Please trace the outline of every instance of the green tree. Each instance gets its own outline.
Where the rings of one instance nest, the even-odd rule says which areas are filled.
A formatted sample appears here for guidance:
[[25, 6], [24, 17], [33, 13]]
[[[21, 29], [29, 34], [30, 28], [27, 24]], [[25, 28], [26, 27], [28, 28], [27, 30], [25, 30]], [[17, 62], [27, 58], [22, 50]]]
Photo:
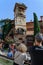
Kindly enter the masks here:
[[7, 19], [4, 20], [4, 25], [2, 27], [3, 34], [2, 37], [4, 39], [11, 29], [12, 27], [11, 20]]
[[40, 26], [36, 13], [33, 13], [34, 17], [34, 36], [38, 33], [40, 32]]

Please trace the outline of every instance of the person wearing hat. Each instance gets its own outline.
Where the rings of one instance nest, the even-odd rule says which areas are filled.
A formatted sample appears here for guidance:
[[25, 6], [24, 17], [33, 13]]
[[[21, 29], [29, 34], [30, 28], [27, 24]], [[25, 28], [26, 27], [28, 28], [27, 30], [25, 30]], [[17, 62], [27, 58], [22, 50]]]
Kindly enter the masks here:
[[41, 33], [37, 33], [39, 34], [36, 34], [35, 39], [34, 46], [32, 46], [29, 48], [29, 52], [31, 57], [31, 65], [43, 65], [43, 48], [42, 43], [43, 37]]

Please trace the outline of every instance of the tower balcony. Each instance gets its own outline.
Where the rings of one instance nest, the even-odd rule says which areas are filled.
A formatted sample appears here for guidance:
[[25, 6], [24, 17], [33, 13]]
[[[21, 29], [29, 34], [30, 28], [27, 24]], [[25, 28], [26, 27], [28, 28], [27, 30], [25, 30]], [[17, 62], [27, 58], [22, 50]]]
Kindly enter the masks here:
[[25, 15], [25, 13], [21, 11], [20, 11], [17, 13], [24, 15]]
[[20, 16], [26, 18], [26, 15], [20, 12], [19, 11], [18, 16]]

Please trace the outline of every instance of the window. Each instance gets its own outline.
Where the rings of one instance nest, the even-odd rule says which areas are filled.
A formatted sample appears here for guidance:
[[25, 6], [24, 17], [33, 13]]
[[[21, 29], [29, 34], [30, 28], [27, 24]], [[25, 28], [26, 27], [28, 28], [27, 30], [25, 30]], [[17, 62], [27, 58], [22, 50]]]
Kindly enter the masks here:
[[23, 34], [24, 30], [22, 28], [18, 28], [17, 31], [18, 34]]

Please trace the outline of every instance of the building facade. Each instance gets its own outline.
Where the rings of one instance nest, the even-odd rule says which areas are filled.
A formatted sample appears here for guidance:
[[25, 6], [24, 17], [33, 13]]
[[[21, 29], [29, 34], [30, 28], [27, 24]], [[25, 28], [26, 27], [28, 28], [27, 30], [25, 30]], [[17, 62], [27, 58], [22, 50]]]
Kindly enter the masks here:
[[[34, 35], [34, 22], [31, 21], [26, 23], [27, 33], [26, 35]], [[41, 31], [40, 31], [43, 35], [43, 18], [42, 20], [43, 16], [40, 17], [42, 17], [39, 22]]]
[[26, 17], [25, 12], [27, 8], [24, 4], [16, 3], [14, 9], [14, 17], [15, 29], [15, 33], [14, 31], [15, 34], [14, 39], [16, 37], [17, 40], [16, 43], [22, 43], [23, 42], [24, 43], [25, 42], [26, 32]]
[[[34, 33], [34, 22], [31, 21], [26, 23], [27, 33], [26, 34], [27, 46], [29, 46], [33, 45], [33, 42], [31, 41], [34, 41], [33, 37]], [[43, 16], [41, 16], [41, 18], [39, 22], [40, 23], [40, 27], [41, 31], [40, 31], [43, 35]]]

